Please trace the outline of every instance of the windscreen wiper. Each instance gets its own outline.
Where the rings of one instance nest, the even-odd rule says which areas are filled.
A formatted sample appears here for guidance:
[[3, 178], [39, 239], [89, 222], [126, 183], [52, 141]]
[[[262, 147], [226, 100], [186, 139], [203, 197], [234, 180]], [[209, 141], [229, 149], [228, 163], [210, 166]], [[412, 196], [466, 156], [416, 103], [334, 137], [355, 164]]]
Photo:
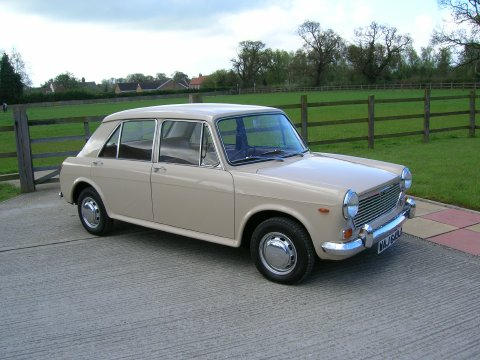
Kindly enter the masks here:
[[231, 163], [236, 163], [247, 162], [253, 160], [253, 161], [258, 160], [263, 160], [282, 161], [283, 163], [284, 159], [280, 157], [274, 157], [256, 156], [250, 156], [248, 157], [231, 161]]
[[276, 148], [276, 149], [271, 150], [261, 153], [260, 156], [269, 155], [279, 154], [283, 154], [285, 151], [281, 149]]

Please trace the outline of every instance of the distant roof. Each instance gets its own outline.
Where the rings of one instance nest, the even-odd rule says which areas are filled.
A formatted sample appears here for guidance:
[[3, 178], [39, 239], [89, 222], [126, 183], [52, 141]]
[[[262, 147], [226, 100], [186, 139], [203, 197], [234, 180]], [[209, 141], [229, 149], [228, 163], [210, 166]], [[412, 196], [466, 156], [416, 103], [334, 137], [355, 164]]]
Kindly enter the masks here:
[[160, 90], [166, 85], [171, 82], [172, 82], [184, 87], [184, 88], [188, 88], [188, 86], [181, 82], [177, 82], [172, 79], [167, 79], [166, 81], [161, 84], [158, 88]]
[[223, 117], [254, 113], [277, 112], [281, 112], [281, 110], [275, 108], [262, 106], [215, 103], [193, 103], [191, 104], [185, 104], [165, 105], [139, 108], [127, 110], [115, 113], [106, 117], [103, 122], [127, 119], [144, 118], [169, 118], [186, 119], [210, 121]]
[[200, 75], [199, 77], [193, 78], [191, 79], [190, 84], [191, 85], [200, 85], [209, 77], [207, 76]]
[[128, 83], [124, 82], [126, 83], [117, 83], [116, 85], [119, 87], [120, 91], [136, 91], [137, 87], [137, 83]]
[[87, 82], [82, 82], [80, 83], [82, 87], [83, 86], [88, 87], [92, 87], [96, 86], [96, 82], [94, 81], [91, 81]]
[[161, 84], [160, 82], [141, 82], [143, 83], [138, 83], [142, 90], [155, 90], [159, 88]]

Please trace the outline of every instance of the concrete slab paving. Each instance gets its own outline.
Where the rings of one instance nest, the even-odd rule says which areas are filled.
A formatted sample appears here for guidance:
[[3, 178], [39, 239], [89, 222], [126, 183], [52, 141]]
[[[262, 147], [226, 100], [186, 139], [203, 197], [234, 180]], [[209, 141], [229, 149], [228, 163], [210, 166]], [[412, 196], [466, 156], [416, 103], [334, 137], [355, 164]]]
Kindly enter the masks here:
[[378, 255], [372, 250], [345, 261], [319, 263], [306, 283], [298, 286], [284, 286], [270, 282], [261, 277], [250, 261], [248, 251], [208, 243], [160, 232], [123, 225], [110, 236], [101, 238], [89, 236], [82, 230], [74, 208], [56, 199], [57, 188], [44, 189], [0, 204], [0, 326], [0, 359], [124, 358], [141, 359], [228, 358], [321, 358], [326, 359], [351, 358], [396, 359], [433, 358], [437, 359], [476, 358], [480, 355], [480, 288], [478, 284], [480, 258], [440, 246], [406, 234], [393, 247]]
[[471, 226], [466, 228], [466, 229], [477, 232], [480, 232], [480, 224], [478, 224]]
[[421, 216], [433, 213], [438, 211], [445, 210], [446, 208], [440, 205], [434, 204], [427, 202], [423, 201], [422, 199], [416, 198], [415, 197], [416, 205], [416, 216]]
[[461, 228], [469, 226], [480, 223], [480, 215], [469, 211], [454, 209], [447, 209], [441, 211], [429, 214], [423, 216], [424, 218], [432, 220]]
[[425, 219], [421, 217], [416, 217], [413, 219], [411, 219], [404, 223], [403, 228], [404, 232], [424, 239], [441, 234], [452, 231], [457, 229], [457, 227], [445, 224], [431, 220]]
[[459, 229], [454, 231], [436, 236], [427, 239], [427, 240], [459, 250], [468, 253], [475, 255], [480, 255], [480, 232], [477, 232], [465, 229]]

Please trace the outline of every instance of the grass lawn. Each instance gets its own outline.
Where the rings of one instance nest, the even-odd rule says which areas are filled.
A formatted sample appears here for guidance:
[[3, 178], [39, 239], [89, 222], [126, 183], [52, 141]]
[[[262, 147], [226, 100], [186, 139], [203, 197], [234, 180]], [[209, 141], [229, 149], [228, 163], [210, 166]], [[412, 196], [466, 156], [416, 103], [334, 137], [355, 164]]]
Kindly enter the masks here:
[[[480, 172], [478, 168], [480, 161], [480, 138], [467, 138], [468, 129], [455, 132], [432, 134], [430, 143], [423, 145], [421, 136], [416, 136], [379, 140], [375, 140], [375, 150], [368, 149], [366, 141], [312, 147], [316, 151], [333, 152], [342, 153], [400, 163], [410, 167], [414, 175], [413, 194], [423, 197], [480, 210]], [[130, 108], [171, 103], [183, 103], [188, 100], [182, 98], [79, 105], [30, 108], [27, 112], [30, 120], [66, 117], [102, 115]], [[377, 91], [347, 91], [313, 92], [307, 93], [309, 102], [364, 99], [373, 94], [377, 99], [415, 97], [423, 96], [423, 90], [379, 90]], [[277, 93], [273, 94], [224, 95], [205, 97], [203, 102], [213, 102], [270, 105], [299, 103], [302, 93]], [[309, 108], [309, 121], [323, 121], [367, 117], [367, 105], [349, 105], [343, 106]], [[308, 129], [310, 141], [367, 135], [367, 123], [316, 127]], [[64, 124], [66, 125], [37, 126], [29, 128], [32, 138], [57, 136], [78, 135], [83, 133], [83, 124]], [[423, 119], [411, 119], [379, 122], [375, 124], [375, 135], [381, 134], [419, 130], [423, 129]], [[375, 104], [375, 116], [423, 113], [423, 102], [408, 102], [410, 103]], [[82, 141], [70, 142], [61, 143], [44, 143], [31, 145], [33, 153], [56, 151], [79, 150], [82, 145]], [[431, 112], [439, 112], [468, 110], [468, 99], [432, 101]], [[451, 126], [468, 125], [468, 115], [431, 118], [430, 125], [432, 129]], [[0, 152], [16, 151], [12, 132], [2, 132], [0, 136]], [[0, 159], [0, 173], [17, 172], [17, 159]], [[432, 90], [432, 96], [442, 96], [468, 94], [468, 90]], [[60, 164], [62, 158], [35, 159], [34, 166]], [[12, 124], [11, 113], [0, 114], [0, 126]], [[300, 109], [286, 111], [294, 122], [300, 122]]]
[[4, 183], [0, 182], [0, 202], [4, 201], [17, 195], [20, 193], [20, 189], [8, 183]]

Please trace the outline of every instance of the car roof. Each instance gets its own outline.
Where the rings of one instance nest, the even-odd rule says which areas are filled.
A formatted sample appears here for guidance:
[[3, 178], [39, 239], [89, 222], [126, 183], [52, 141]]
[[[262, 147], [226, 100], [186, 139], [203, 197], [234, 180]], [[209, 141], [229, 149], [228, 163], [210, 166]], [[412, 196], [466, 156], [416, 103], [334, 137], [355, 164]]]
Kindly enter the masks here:
[[251, 105], [246, 105], [219, 103], [193, 103], [189, 104], [181, 104], [154, 106], [149, 107], [137, 108], [123, 111], [112, 114], [106, 117], [102, 122], [107, 122], [121, 120], [144, 118], [142, 119], [159, 118], [185, 119], [196, 120], [213, 121], [219, 118], [248, 114], [261, 113], [282, 112], [281, 110], [271, 107]]

